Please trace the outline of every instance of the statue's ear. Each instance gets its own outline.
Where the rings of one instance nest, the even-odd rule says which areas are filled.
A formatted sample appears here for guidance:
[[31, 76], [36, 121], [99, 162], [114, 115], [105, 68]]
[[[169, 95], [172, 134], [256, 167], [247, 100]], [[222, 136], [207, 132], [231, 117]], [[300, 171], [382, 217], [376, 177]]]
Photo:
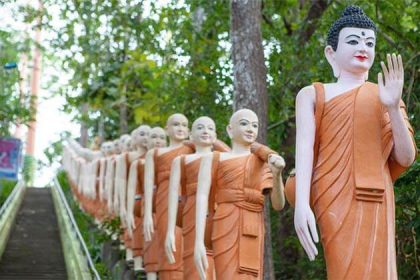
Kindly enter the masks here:
[[324, 50], [324, 54], [327, 60], [332, 68], [334, 76], [334, 77], [338, 78], [340, 75], [341, 70], [337, 64], [335, 58], [335, 53], [336, 53], [332, 47], [333, 46], [327, 45]]
[[226, 130], [230, 139], [232, 139], [233, 135], [232, 134], [232, 127], [230, 124], [226, 126]]

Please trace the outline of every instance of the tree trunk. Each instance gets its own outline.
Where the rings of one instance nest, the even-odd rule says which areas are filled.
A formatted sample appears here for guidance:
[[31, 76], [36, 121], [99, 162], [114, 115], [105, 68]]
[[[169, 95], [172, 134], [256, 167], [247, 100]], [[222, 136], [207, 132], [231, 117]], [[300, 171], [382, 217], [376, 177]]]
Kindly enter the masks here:
[[83, 147], [87, 147], [88, 141], [88, 126], [85, 119], [87, 118], [86, 116], [88, 115], [89, 107], [88, 103], [83, 103], [81, 109], [82, 117], [80, 131], [80, 139], [79, 141], [81, 146]]
[[98, 130], [99, 144], [102, 144], [105, 140], [105, 134], [104, 117], [102, 113], [101, 114], [98, 123]]
[[[234, 82], [234, 111], [239, 109], [246, 108], [253, 110], [257, 115], [259, 119], [259, 135], [257, 140], [261, 143], [266, 143], [267, 125], [268, 112], [267, 107], [268, 99], [267, 90], [266, 75], [267, 71], [264, 62], [264, 56], [260, 26], [262, 17], [260, 0], [231, 0], [231, 34]], [[271, 235], [269, 203], [266, 198], [264, 210], [266, 235], [265, 240], [264, 271], [264, 275], [263, 279], [274, 279], [273, 262], [272, 258]]]
[[120, 106], [119, 104], [120, 129], [120, 135], [128, 133], [128, 127], [127, 114], [128, 116], [127, 110], [126, 91], [126, 86], [124, 86], [122, 93]]

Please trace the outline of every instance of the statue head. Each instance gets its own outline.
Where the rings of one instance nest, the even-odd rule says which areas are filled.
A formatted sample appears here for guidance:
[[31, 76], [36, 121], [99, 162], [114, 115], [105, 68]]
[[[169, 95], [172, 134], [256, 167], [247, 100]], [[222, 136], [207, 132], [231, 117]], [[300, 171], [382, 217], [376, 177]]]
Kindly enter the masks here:
[[121, 139], [115, 139], [113, 142], [113, 154], [117, 154], [121, 153], [120, 141], [119, 140]]
[[140, 147], [147, 149], [148, 145], [148, 141], [151, 128], [147, 125], [140, 125], [136, 131], [137, 145]]
[[131, 137], [127, 134], [123, 134], [120, 138], [119, 141], [119, 145], [121, 152], [126, 152], [130, 150], [130, 141]]
[[193, 122], [191, 130], [191, 139], [193, 143], [197, 146], [212, 146], [216, 140], [217, 139], [216, 130], [216, 126], [213, 120], [207, 116], [203, 116], [198, 118]]
[[109, 141], [105, 141], [107, 142], [103, 142], [101, 146], [101, 150], [104, 155], [107, 156], [111, 155], [113, 151], [113, 143]]
[[259, 122], [256, 114], [252, 110], [246, 109], [240, 109], [233, 114], [230, 119], [229, 124], [227, 127], [227, 131], [229, 136], [233, 142], [244, 145], [248, 146], [255, 142], [258, 135]]
[[166, 147], [166, 134], [164, 129], [160, 127], [155, 127], [150, 130], [148, 142], [148, 147], [149, 149], [154, 148], [159, 148]]
[[375, 55], [376, 33], [376, 27], [374, 23], [363, 11], [360, 7], [354, 6], [347, 6], [343, 12], [340, 18], [336, 20], [329, 30], [327, 40], [327, 45], [325, 48], [324, 53], [333, 70], [335, 78], [339, 78], [344, 72], [356, 74], [365, 74], [367, 80], [367, 74], [373, 63]]
[[188, 120], [184, 115], [179, 113], [175, 113], [168, 118], [165, 129], [168, 136], [171, 140], [180, 141], [181, 141], [185, 140], [188, 136], [189, 129], [188, 128]]

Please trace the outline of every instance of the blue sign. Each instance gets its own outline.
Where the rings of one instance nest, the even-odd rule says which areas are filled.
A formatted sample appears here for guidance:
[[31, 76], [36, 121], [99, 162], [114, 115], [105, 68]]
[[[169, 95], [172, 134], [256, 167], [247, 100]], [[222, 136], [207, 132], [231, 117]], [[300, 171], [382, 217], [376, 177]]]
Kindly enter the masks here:
[[21, 161], [21, 156], [22, 144], [21, 140], [14, 138], [0, 138], [0, 178], [6, 178], [14, 180], [18, 180], [18, 174], [19, 168]]

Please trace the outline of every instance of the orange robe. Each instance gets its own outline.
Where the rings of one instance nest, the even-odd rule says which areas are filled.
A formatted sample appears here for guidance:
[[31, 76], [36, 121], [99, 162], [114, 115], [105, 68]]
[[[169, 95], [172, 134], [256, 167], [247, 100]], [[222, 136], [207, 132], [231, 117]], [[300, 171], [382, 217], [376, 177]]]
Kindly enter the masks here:
[[144, 165], [141, 161], [144, 157], [144, 156], [140, 158], [137, 164], [137, 177], [136, 198], [134, 208], [134, 215], [135, 227], [136, 227], [133, 231], [133, 244], [132, 242], [133, 256], [135, 257], [144, 255], [143, 254], [144, 239], [143, 234], [143, 215], [142, 211], [143, 207], [144, 187]]
[[249, 155], [228, 159], [219, 162], [216, 171], [215, 201], [217, 205], [213, 220], [212, 241], [216, 274], [216, 279], [230, 279], [234, 280], [253, 279], [263, 279], [264, 233], [264, 216], [263, 212], [264, 200], [263, 190], [272, 189], [272, 175], [266, 163], [253, 154]]
[[156, 177], [155, 184], [157, 188], [156, 193], [155, 207], [156, 211], [156, 233], [158, 241], [158, 254], [159, 280], [179, 280], [183, 279], [183, 263], [182, 259], [183, 251], [183, 245], [182, 232], [180, 228], [176, 227], [175, 233], [176, 247], [176, 251], [174, 254], [176, 262], [173, 264], [169, 264], [165, 252], [165, 242], [167, 230], [168, 216], [168, 198], [169, 184], [170, 170], [173, 159], [182, 154], [189, 154], [193, 152], [193, 148], [183, 145], [155, 157], [154, 164]]
[[[356, 131], [359, 127], [355, 125], [358, 115], [357, 101], [361, 94], [362, 90], [355, 89], [334, 98], [325, 103], [320, 129], [320, 142], [318, 159], [314, 168], [311, 192], [311, 201], [321, 236], [321, 241], [324, 248], [327, 269], [328, 279], [397, 279], [395, 244], [395, 226], [393, 181], [403, 169], [391, 158], [392, 144], [392, 133], [388, 114], [380, 104], [376, 85], [367, 83], [368, 99], [373, 100], [371, 104], [361, 105], [367, 107], [366, 113], [378, 118], [377, 132], [372, 128]], [[369, 186], [384, 186], [383, 191], [364, 189], [371, 192], [359, 191], [359, 182], [366, 180], [357, 176], [356, 171], [362, 173], [372, 168], [372, 165], [378, 165], [377, 172], [382, 172], [382, 177]], [[361, 145], [368, 145], [372, 137], [377, 137], [379, 142], [377, 146], [379, 159], [372, 158], [372, 154], [360, 153], [360, 149], [356, 149], [360, 143], [356, 143], [355, 132], [367, 134], [362, 138]], [[358, 197], [360, 192], [368, 195]], [[404, 108], [401, 109], [406, 117]], [[368, 125], [372, 126], [370, 121]]]
[[[194, 280], [199, 279], [199, 275], [196, 269], [194, 258], [195, 236], [196, 206], [196, 195], [198, 179], [198, 174], [201, 160], [199, 158], [187, 163], [180, 161], [185, 166], [181, 166], [182, 171], [181, 175], [185, 183], [185, 193], [181, 194], [186, 197], [185, 205], [183, 209], [182, 224], [182, 228], [184, 247], [183, 262], [184, 260], [184, 280]], [[214, 264], [213, 259], [213, 252], [207, 248], [208, 264], [207, 275], [206, 279], [211, 280], [213, 279]]]

